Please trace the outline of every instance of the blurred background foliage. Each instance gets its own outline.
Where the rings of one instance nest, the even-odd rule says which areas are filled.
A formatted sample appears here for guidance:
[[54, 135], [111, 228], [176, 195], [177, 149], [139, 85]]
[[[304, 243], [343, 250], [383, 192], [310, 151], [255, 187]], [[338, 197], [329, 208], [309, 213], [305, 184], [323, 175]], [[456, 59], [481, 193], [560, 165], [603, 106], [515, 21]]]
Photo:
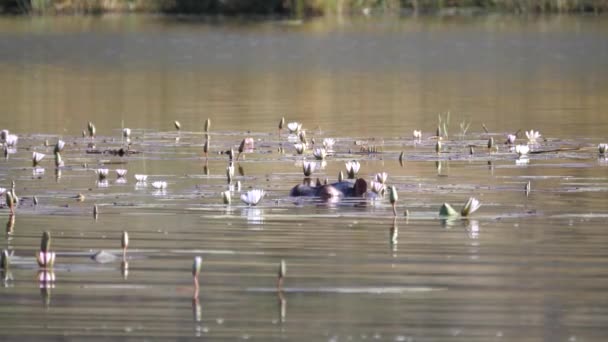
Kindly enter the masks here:
[[294, 16], [319, 15], [337, 13], [356, 13], [374, 11], [401, 11], [415, 13], [449, 13], [460, 11], [467, 13], [475, 13], [481, 11], [497, 11], [519, 13], [600, 13], [608, 10], [608, 0], [0, 0], [0, 12], [15, 14], [101, 14], [107, 12], [155, 12], [189, 14], [236, 15], [269, 15]]

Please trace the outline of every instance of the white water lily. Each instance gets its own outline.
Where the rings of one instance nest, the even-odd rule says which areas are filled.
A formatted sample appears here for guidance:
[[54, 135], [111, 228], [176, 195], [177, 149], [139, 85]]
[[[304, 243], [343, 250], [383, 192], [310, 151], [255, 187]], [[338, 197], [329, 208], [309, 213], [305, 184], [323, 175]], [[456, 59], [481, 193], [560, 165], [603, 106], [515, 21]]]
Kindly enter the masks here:
[[127, 170], [125, 169], [116, 169], [115, 171], [117, 175], [118, 178], [122, 178], [126, 176], [127, 172]]
[[515, 151], [519, 156], [523, 156], [528, 154], [530, 150], [529, 146], [527, 145], [516, 145], [515, 147]]
[[376, 181], [382, 184], [386, 184], [387, 179], [388, 177], [388, 173], [384, 172], [380, 172], [382, 173], [377, 173], [374, 178], [375, 178]]
[[509, 144], [514, 144], [516, 140], [516, 135], [512, 134], [508, 134], [507, 136], [506, 143]]
[[65, 146], [65, 142], [62, 140], [58, 140], [55, 146], [54, 151], [55, 154], [62, 152]]
[[331, 138], [324, 138], [322, 143], [326, 150], [330, 151], [332, 150], [335, 143], [335, 139]]
[[18, 136], [17, 135], [9, 134], [8, 135], [5, 140], [5, 145], [8, 147], [12, 147], [16, 146], [18, 140]]
[[152, 187], [156, 189], [166, 189], [167, 187], [167, 182], [165, 181], [156, 181], [151, 183]]
[[45, 154], [37, 152], [33, 152], [32, 157], [33, 164], [34, 166], [39, 165], [37, 164], [41, 162], [40, 161], [45, 157]]
[[106, 168], [102, 168], [95, 170], [95, 171], [99, 179], [100, 180], [104, 180], [108, 176], [109, 170]]
[[313, 154], [316, 159], [319, 160], [324, 160], [327, 154], [327, 152], [325, 148], [321, 147], [320, 148], [316, 148], [313, 150]]
[[148, 176], [143, 174], [135, 174], [134, 176], [137, 182], [145, 182], [147, 180]]
[[604, 143], [602, 143], [598, 145], [598, 149], [599, 153], [603, 155], [607, 153], [608, 149], [608, 144]]
[[46, 252], [41, 250], [37, 252], [36, 257], [38, 263], [40, 267], [46, 268], [47, 267], [53, 267], [55, 260], [56, 256], [55, 252], [46, 251]]
[[291, 122], [287, 124], [287, 127], [290, 133], [296, 133], [300, 131], [302, 127], [302, 124], [297, 122]]
[[529, 130], [531, 131], [526, 131], [525, 133], [528, 139], [531, 143], [535, 143], [541, 136], [540, 132], [539, 131]]
[[420, 130], [414, 130], [413, 133], [413, 138], [418, 141], [421, 141], [422, 137], [422, 131]]
[[309, 177], [314, 172], [316, 168], [316, 164], [315, 162], [303, 161], [302, 166], [303, 164], [303, 170], [304, 176]]
[[151, 184], [153, 188], [158, 189], [166, 189], [167, 187], [167, 182], [165, 181], [156, 181]]
[[293, 145], [296, 150], [297, 154], [303, 154], [306, 148], [306, 145], [302, 143], [297, 143]]
[[463, 207], [461, 211], [461, 215], [464, 217], [468, 216], [476, 211], [481, 207], [481, 203], [476, 198], [472, 197], [470, 197], [466, 204]]
[[124, 138], [130, 138], [131, 134], [131, 129], [129, 128], [123, 128], [122, 133]]
[[372, 180], [370, 183], [370, 187], [372, 191], [373, 192], [381, 196], [384, 196], [385, 192], [385, 185], [382, 183]]
[[358, 173], [360, 168], [360, 164], [358, 161], [354, 160], [353, 160], [345, 163], [346, 168], [348, 177], [350, 179], [354, 179], [355, 177]]
[[266, 191], [258, 189], [253, 189], [244, 194], [241, 195], [241, 200], [245, 203], [251, 206], [253, 206], [257, 205], [264, 196]]

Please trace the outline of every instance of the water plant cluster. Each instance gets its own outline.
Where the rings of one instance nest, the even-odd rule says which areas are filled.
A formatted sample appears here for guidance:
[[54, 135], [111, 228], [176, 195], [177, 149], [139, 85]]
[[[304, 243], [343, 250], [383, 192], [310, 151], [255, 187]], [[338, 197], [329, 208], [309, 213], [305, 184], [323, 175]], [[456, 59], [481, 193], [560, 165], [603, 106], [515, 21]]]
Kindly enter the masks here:
[[[213, 177], [223, 179], [220, 186], [212, 186], [201, 198], [200, 208], [225, 208], [229, 216], [236, 209], [246, 210], [247, 221], [256, 224], [264, 221], [264, 209], [279, 205], [289, 208], [308, 205], [328, 207], [338, 211], [344, 208], [357, 207], [364, 211], [372, 208], [376, 217], [394, 217], [390, 237], [391, 244], [397, 244], [397, 217], [440, 220], [446, 224], [463, 221], [473, 235], [478, 233], [478, 225], [470, 221], [483, 205], [479, 198], [480, 192], [473, 189], [459, 199], [463, 205], [457, 210], [448, 201], [424, 211], [399, 201], [408, 198], [409, 187], [388, 171], [370, 172], [364, 169], [373, 161], [396, 164], [406, 173], [409, 161], [435, 163], [437, 177], [445, 176], [443, 166], [451, 161], [487, 161], [491, 170], [493, 161], [508, 161], [519, 167], [526, 167], [533, 158], [551, 158], [565, 153], [606, 163], [608, 155], [608, 145], [550, 139], [534, 129], [492, 133], [484, 126], [484, 132], [468, 134], [470, 123], [462, 124], [460, 134], [448, 135], [449, 119], [440, 117], [436, 133], [417, 129], [401, 137], [368, 139], [330, 136], [321, 131], [307, 129], [303, 123], [279, 119], [278, 130], [270, 128], [267, 132], [211, 131], [211, 119], [205, 120], [203, 131], [189, 130], [179, 121], [173, 121], [174, 130], [158, 132], [144, 129], [119, 128], [101, 137], [94, 122], [88, 122], [80, 137], [68, 136], [17, 135], [7, 130], [0, 131], [0, 141], [5, 163], [19, 164], [17, 171], [11, 172], [15, 179], [1, 178], [0, 184], [7, 184], [6, 188], [0, 188], [0, 207], [8, 213], [6, 236], [15, 235], [15, 220], [21, 210], [31, 215], [40, 207], [45, 207], [47, 213], [65, 207], [52, 203], [53, 194], [45, 193], [43, 189], [18, 188], [18, 183], [22, 177], [44, 177], [46, 168], [53, 170], [56, 182], [60, 182], [64, 174], [85, 174], [94, 186], [86, 196], [82, 191], [66, 200], [91, 204], [76, 214], [87, 215], [92, 212], [94, 221], [104, 214], [100, 208], [113, 206], [112, 199], [100, 197], [92, 202], [88, 197], [109, 187], [129, 185], [129, 163], [141, 162], [158, 155], [159, 148], [167, 158], [175, 157], [182, 150], [193, 151], [202, 171], [200, 179]], [[51, 231], [43, 231], [39, 250], [29, 257], [17, 255], [38, 264], [40, 287], [53, 288], [56, 279], [53, 269], [64, 261], [51, 248]], [[269, 175], [245, 174], [243, 166], [249, 163], [285, 163], [293, 165], [293, 173], [287, 176], [288, 182], [280, 181], [287, 186], [276, 188], [261, 180]], [[147, 191], [159, 202], [169, 198], [172, 187], [179, 187], [178, 181], [169, 181], [161, 174], [134, 173], [135, 189]], [[129, 258], [127, 254], [130, 238], [126, 228], [119, 238], [123, 258], [103, 250], [90, 254], [91, 259], [101, 263], [120, 261], [123, 274], [128, 274]], [[333, 188], [328, 197], [317, 196], [315, 191], [290, 198], [289, 187], [303, 185], [312, 189]], [[4, 249], [1, 256], [4, 281], [10, 281], [11, 260], [17, 252], [13, 249]], [[203, 265], [203, 258], [195, 255], [192, 267], [194, 298], [198, 298], [199, 278]], [[286, 268], [286, 260], [280, 260], [277, 287], [282, 291]], [[225, 164], [225, 172], [210, 173], [209, 160]], [[530, 195], [533, 186], [529, 180], [520, 185], [523, 199]], [[335, 176], [325, 173], [329, 163], [340, 166], [340, 171]], [[364, 192], [351, 191], [358, 181], [367, 184]], [[53, 153], [54, 162], [44, 156]], [[233, 197], [239, 198], [242, 203], [234, 203]], [[51, 203], [39, 203], [42, 197]]]

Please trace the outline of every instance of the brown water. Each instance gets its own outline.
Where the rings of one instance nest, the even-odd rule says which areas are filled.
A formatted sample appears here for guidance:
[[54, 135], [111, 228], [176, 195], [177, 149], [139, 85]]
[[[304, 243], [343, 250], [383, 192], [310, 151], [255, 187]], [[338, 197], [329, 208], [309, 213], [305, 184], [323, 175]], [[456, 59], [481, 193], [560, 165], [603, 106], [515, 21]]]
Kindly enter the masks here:
[[[6, 339], [81, 339], [85, 336], [183, 338], [326, 341], [373, 340], [416, 341], [604, 341], [608, 333], [606, 201], [608, 162], [597, 154], [597, 143], [608, 142], [608, 22], [602, 17], [361, 18], [282, 22], [205, 21], [147, 16], [110, 16], [98, 18], [0, 18], [0, 127], [19, 135], [19, 146], [0, 162], [0, 186], [8, 188], [14, 178], [23, 201], [2, 247], [15, 251], [10, 278], [0, 290], [0, 334]], [[361, 176], [369, 180], [377, 172], [386, 171], [399, 192], [398, 217], [394, 222], [388, 200], [328, 205], [288, 198], [289, 189], [302, 180], [301, 163], [285, 131], [279, 141], [275, 128], [281, 116], [301, 122], [318, 144], [325, 137], [336, 137], [335, 152], [314, 176], [334, 181], [347, 160], [361, 160]], [[237, 145], [247, 132], [256, 139], [256, 148], [237, 164], [237, 177], [244, 189], [263, 188], [268, 193], [258, 207], [243, 206], [235, 189], [232, 206], [221, 205], [220, 191], [226, 190], [227, 156], [214, 153]], [[516, 155], [502, 144], [507, 131], [538, 129], [546, 139], [533, 146], [535, 151], [572, 147], [578, 150], [530, 155], [527, 164], [516, 163]], [[89, 119], [97, 125], [99, 150], [121, 147], [120, 128], [132, 127], [133, 148], [143, 153], [123, 158], [85, 153], [89, 139], [79, 137]], [[48, 288], [37, 280], [38, 267], [33, 258], [44, 229], [53, 233], [53, 249], [58, 253], [54, 283]], [[442, 221], [437, 214], [442, 202], [451, 202], [458, 210], [470, 195], [479, 198], [484, 206], [469, 220]], [[121, 271], [121, 262], [98, 264], [88, 257], [102, 249], [119, 255], [121, 231], [129, 230], [128, 272]], [[450, 135], [440, 156], [434, 153], [437, 114], [451, 111]], [[57, 175], [46, 139], [53, 145], [58, 138], [66, 139], [65, 166]], [[195, 255], [204, 256], [198, 300], [194, 300], [190, 265]], [[204, 119], [211, 118], [212, 153], [206, 163], [202, 153]], [[279, 260], [286, 259], [288, 272], [281, 297], [275, 289]], [[31, 151], [45, 152], [44, 174], [32, 174]], [[104, 165], [112, 170], [106, 187], [97, 184], [94, 169]], [[382, 153], [361, 155], [355, 141], [378, 146]], [[488, 155], [485, 144], [490, 135], [498, 142], [499, 151]], [[113, 169], [128, 168], [126, 183], [117, 182]], [[152, 181], [167, 180], [166, 191], [152, 190]], [[146, 185], [136, 184], [133, 174], [151, 175]], [[422, 143], [412, 141], [412, 129], [423, 129]], [[472, 122], [466, 136], [460, 136], [459, 122]], [[95, 202], [102, 212], [96, 221], [91, 214]], [[0, 219], [9, 223], [8, 209], [0, 209]], [[528, 180], [533, 186], [528, 198], [522, 189]], [[175, 119], [183, 124], [180, 134], [172, 128]], [[476, 145], [476, 154], [469, 157], [467, 145]], [[86, 197], [82, 203], [72, 197], [80, 192]], [[35, 208], [30, 201], [35, 194], [40, 202]], [[404, 150], [403, 167], [397, 160]]]

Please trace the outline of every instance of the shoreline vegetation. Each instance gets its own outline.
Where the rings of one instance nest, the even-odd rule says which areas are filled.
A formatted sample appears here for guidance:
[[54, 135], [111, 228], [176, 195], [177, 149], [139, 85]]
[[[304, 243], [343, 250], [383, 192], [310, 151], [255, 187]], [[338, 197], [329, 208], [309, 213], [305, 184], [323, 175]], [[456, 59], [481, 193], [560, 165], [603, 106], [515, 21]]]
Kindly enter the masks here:
[[608, 1], [604, 0], [0, 0], [0, 14], [33, 15], [98, 15], [106, 13], [159, 13], [205, 15], [260, 15], [300, 17], [333, 14], [364, 13], [369, 14], [378, 11], [417, 14], [473, 14], [494, 12], [525, 14], [560, 13], [583, 13], [598, 14], [608, 12]]

